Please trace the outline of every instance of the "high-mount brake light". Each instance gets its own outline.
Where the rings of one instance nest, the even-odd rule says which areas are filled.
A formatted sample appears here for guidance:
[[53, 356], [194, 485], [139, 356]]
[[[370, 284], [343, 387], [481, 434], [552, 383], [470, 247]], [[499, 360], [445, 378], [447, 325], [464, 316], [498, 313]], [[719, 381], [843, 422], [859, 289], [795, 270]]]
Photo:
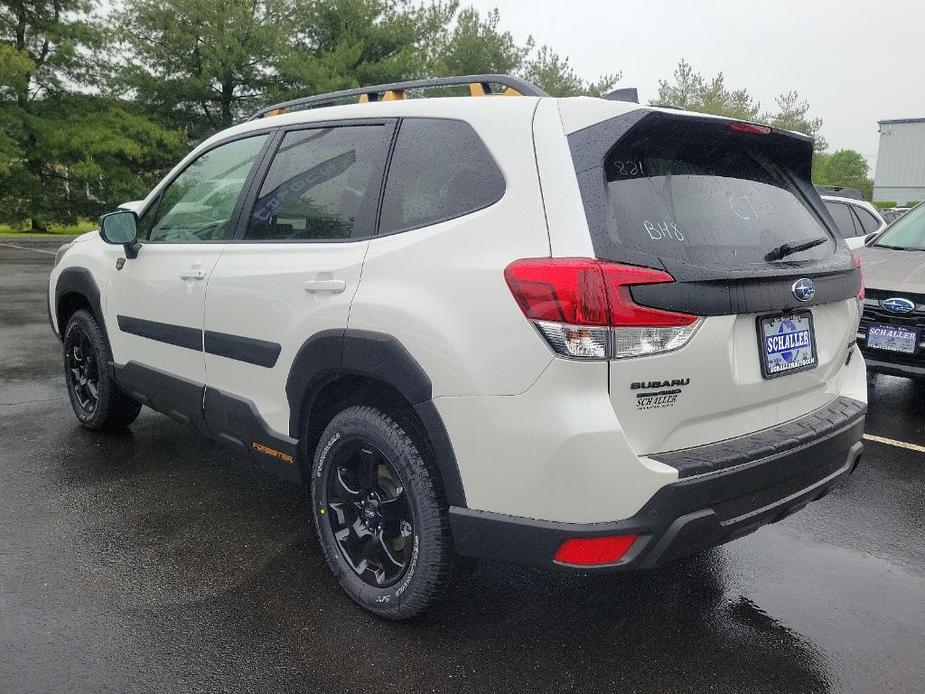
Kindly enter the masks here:
[[758, 135], [770, 135], [772, 131], [771, 127], [745, 122], [734, 121], [728, 124], [727, 129], [736, 132]]
[[862, 303], [863, 303], [865, 296], [865, 288], [861, 260], [856, 251], [852, 250], [851, 253], [855, 268], [858, 270], [861, 275], [861, 280], [859, 293], [857, 295], [857, 300]]
[[606, 262], [585, 258], [535, 258], [515, 261], [505, 269], [505, 279], [516, 301], [526, 317], [532, 321], [554, 351], [568, 357], [582, 359], [612, 359], [652, 354], [676, 349], [684, 345], [696, 331], [702, 319], [693, 315], [642, 306], [633, 301], [629, 288], [634, 285], [674, 282], [673, 276], [661, 270]]

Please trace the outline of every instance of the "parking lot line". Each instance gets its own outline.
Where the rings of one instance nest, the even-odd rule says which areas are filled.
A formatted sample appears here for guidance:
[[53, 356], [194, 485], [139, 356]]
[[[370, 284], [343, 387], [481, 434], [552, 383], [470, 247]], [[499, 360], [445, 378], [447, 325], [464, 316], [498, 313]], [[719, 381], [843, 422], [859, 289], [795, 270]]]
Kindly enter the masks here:
[[0, 246], [5, 246], [18, 249], [27, 251], [31, 251], [46, 254], [55, 255], [55, 252], [41, 249], [26, 247], [8, 243], [0, 242]]
[[917, 451], [925, 453], [925, 446], [909, 443], [870, 434], [863, 434], [864, 439], [884, 444]]

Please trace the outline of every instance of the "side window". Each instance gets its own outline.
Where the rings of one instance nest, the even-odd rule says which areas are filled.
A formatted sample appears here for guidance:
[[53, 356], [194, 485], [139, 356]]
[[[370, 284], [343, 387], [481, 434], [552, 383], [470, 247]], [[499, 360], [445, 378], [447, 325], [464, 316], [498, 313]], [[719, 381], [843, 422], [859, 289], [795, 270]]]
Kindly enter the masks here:
[[867, 210], [859, 206], [852, 206], [852, 209], [857, 216], [863, 229], [863, 234], [866, 235], [876, 231], [880, 226], [880, 222]]
[[850, 238], [858, 235], [853, 216], [848, 208], [846, 204], [826, 201], [826, 205], [830, 213], [835, 221], [839, 231], [844, 238]]
[[238, 140], [210, 149], [192, 162], [161, 192], [158, 201], [151, 205], [140, 220], [138, 238], [149, 243], [183, 243], [221, 240], [231, 231], [228, 227], [241, 190], [267, 138], [266, 133]]
[[402, 121], [389, 170], [380, 222], [380, 234], [404, 231], [429, 225], [466, 215], [497, 202], [505, 193], [505, 179], [484, 144], [469, 124], [456, 120], [408, 118]]
[[332, 127], [293, 131], [286, 134], [269, 169], [254, 206], [245, 236], [245, 240], [325, 240], [355, 238], [373, 235], [375, 215], [392, 129], [390, 125]]

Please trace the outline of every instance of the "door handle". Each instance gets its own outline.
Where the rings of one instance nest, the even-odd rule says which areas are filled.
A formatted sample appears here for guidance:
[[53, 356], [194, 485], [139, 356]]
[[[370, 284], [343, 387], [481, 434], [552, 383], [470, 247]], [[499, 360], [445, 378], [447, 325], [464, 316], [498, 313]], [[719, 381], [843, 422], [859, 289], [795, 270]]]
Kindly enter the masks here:
[[207, 274], [200, 266], [195, 266], [185, 271], [180, 271], [180, 278], [184, 280], [204, 280]]
[[344, 292], [346, 288], [346, 281], [337, 279], [317, 279], [304, 282], [303, 286], [306, 292], [313, 293], [319, 292], [338, 293]]

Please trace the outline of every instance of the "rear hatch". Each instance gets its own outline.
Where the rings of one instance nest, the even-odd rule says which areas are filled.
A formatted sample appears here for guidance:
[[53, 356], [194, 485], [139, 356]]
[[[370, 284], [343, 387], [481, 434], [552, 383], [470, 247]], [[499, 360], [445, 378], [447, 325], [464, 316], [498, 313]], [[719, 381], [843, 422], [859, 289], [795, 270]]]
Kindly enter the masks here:
[[675, 280], [627, 287], [635, 304], [700, 317], [693, 335], [680, 347], [670, 343], [668, 351], [610, 361], [610, 392], [613, 406], [630, 441], [640, 455], [706, 444], [764, 429], [801, 416], [830, 402], [839, 392], [840, 377], [857, 329], [860, 274], [845, 243], [836, 241], [835, 226], [810, 181], [812, 142], [807, 138], [761, 126], [683, 113], [638, 109], [572, 132], [568, 139], [597, 259], [664, 270]]

